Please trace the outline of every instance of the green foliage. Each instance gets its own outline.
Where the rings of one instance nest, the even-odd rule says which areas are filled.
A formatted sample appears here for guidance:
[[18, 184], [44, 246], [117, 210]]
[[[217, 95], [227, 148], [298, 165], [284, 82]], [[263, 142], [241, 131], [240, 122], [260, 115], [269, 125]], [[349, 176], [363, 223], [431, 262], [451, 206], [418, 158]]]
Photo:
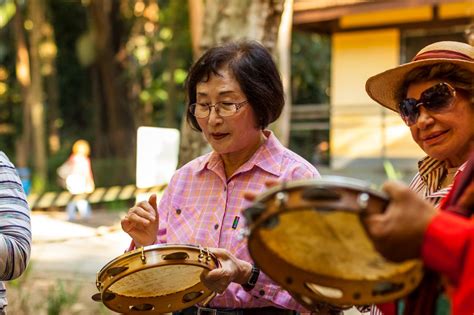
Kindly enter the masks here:
[[21, 288], [22, 285], [26, 283], [27, 283], [30, 278], [31, 273], [33, 269], [33, 262], [32, 264], [31, 260], [29, 264], [21, 276], [15, 279], [8, 282], [8, 285], [13, 287], [16, 288]]
[[70, 290], [66, 290], [62, 281], [57, 279], [57, 284], [50, 289], [47, 299], [47, 315], [60, 315], [63, 310], [72, 305], [77, 301], [78, 297], [79, 288], [78, 286], [70, 292]]
[[[329, 36], [295, 31], [292, 35], [291, 61], [292, 63], [292, 100], [293, 106], [298, 106], [298, 104], [329, 104], [330, 66], [330, 41]], [[318, 151], [318, 145], [322, 142], [329, 142], [329, 130], [300, 130], [292, 132], [290, 139], [290, 149], [296, 152], [312, 163], [318, 166], [329, 163], [327, 157], [322, 155]], [[311, 118], [309, 122], [315, 122], [315, 119]]]
[[[48, 156], [48, 182], [36, 178], [31, 163], [33, 186], [48, 190], [58, 190], [56, 179], [56, 169], [69, 156], [71, 143], [79, 137], [91, 142], [94, 173], [97, 186], [130, 183], [134, 178], [133, 163], [116, 161], [108, 164], [102, 160], [114, 160], [108, 143], [111, 139], [98, 139], [98, 135], [104, 134], [102, 127], [107, 124], [109, 113], [102, 103], [102, 82], [98, 82], [97, 47], [95, 41], [94, 18], [91, 14], [90, 1], [66, 1], [46, 0], [45, 5], [47, 22], [51, 24], [57, 52], [55, 61], [58, 84], [59, 116], [55, 122], [49, 122], [50, 90], [43, 90], [46, 119], [45, 124], [54, 123], [59, 129], [61, 146], [60, 151]], [[109, 26], [113, 29], [112, 49], [117, 59], [117, 86], [126, 87], [124, 106], [129, 106], [135, 117], [125, 117], [137, 124], [141, 124], [143, 108], [152, 109], [151, 115], [146, 111], [149, 125], [179, 127], [184, 107], [184, 92], [183, 85], [188, 69], [192, 62], [192, 54], [187, 7], [187, 1], [158, 0], [155, 9], [137, 14], [135, 1], [120, 0], [115, 2]], [[22, 133], [22, 106], [25, 98], [15, 76], [16, 50], [12, 19], [16, 10], [13, 0], [0, 0], [0, 113], [0, 131], [5, 125], [14, 127], [7, 133], [0, 133], [0, 149], [6, 152], [15, 162], [15, 142]], [[25, 9], [23, 15], [27, 20], [29, 12]], [[24, 7], [27, 2], [20, 0], [19, 4]], [[172, 115], [164, 115], [171, 108]], [[27, 41], [30, 34], [25, 31]], [[155, 25], [150, 29], [150, 23]]]
[[[129, 68], [126, 73], [128, 80], [144, 77], [146, 72], [151, 78], [151, 82], [142, 85], [138, 97], [136, 106], [140, 107], [148, 103], [153, 104], [153, 123], [157, 126], [179, 126], [184, 108], [185, 92], [183, 88], [183, 84], [192, 61], [192, 52], [187, 9], [187, 1], [163, 1], [158, 1], [159, 7], [158, 30], [152, 34], [140, 34], [129, 38], [126, 47], [134, 58], [134, 66]], [[166, 106], [173, 108], [175, 114], [172, 121], [168, 121], [164, 114]], [[136, 17], [130, 16], [124, 16], [130, 25]]]
[[18, 83], [15, 76], [15, 66], [16, 52], [14, 42], [14, 33], [11, 28], [14, 15], [16, 11], [14, 1], [10, 0], [0, 1], [0, 94], [0, 149], [3, 151], [14, 161], [15, 135], [20, 133], [22, 128], [21, 123], [21, 104], [22, 100]]
[[59, 84], [60, 116], [64, 122], [61, 131], [63, 137], [79, 137], [88, 139], [91, 138], [93, 109], [90, 105], [91, 103], [91, 76], [94, 75], [89, 69], [82, 66], [78, 55], [76, 51], [78, 45], [80, 45], [83, 34], [87, 34], [88, 30], [88, 21], [87, 8], [81, 5], [81, 1], [58, 1], [50, 0], [49, 3], [51, 21], [54, 28], [57, 48], [58, 49], [56, 62]]
[[33, 264], [31, 261], [23, 273], [19, 278], [12, 280], [7, 283], [7, 286], [18, 290], [19, 294], [16, 301], [18, 303], [18, 307], [22, 310], [24, 314], [30, 314], [29, 310], [31, 309], [30, 300], [31, 296], [31, 292], [29, 290], [25, 290], [28, 284], [31, 280], [30, 276], [33, 269]]
[[401, 180], [403, 177], [403, 173], [399, 171], [397, 171], [391, 161], [387, 160], [384, 160], [383, 164], [386, 175], [389, 180]]
[[133, 206], [134, 202], [134, 200], [113, 200], [115, 201], [106, 202], [102, 203], [101, 206], [102, 207], [106, 209], [111, 212], [121, 212], [125, 211]]
[[328, 89], [330, 81], [330, 41], [329, 36], [325, 35], [299, 32], [295, 31], [292, 38], [292, 96], [294, 104], [323, 103], [328, 103], [329, 95]]
[[16, 10], [15, 5], [13, 0], [3, 0], [5, 1], [0, 1], [0, 28], [3, 28], [10, 20], [15, 14]]

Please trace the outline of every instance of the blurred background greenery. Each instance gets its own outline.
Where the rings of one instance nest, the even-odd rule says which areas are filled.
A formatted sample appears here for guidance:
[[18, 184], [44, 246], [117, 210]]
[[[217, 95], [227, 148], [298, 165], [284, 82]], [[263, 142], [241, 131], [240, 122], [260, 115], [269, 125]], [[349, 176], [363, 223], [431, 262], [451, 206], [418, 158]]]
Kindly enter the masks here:
[[[187, 1], [152, 0], [144, 1], [118, 0], [114, 1], [2, 0], [0, 4], [0, 123], [0, 148], [8, 154], [18, 167], [32, 170], [33, 191], [59, 190], [56, 180], [56, 169], [69, 155], [73, 142], [81, 137], [91, 143], [92, 164], [97, 187], [135, 183], [135, 155], [136, 129], [141, 125], [180, 128], [185, 102], [183, 83], [193, 58], [190, 14]], [[293, 31], [291, 48], [292, 96], [294, 104], [328, 104], [330, 45], [329, 36]], [[311, 161], [315, 144], [328, 139], [328, 130], [293, 131], [290, 141], [290, 147]], [[211, 18], [209, 12], [203, 18]]]

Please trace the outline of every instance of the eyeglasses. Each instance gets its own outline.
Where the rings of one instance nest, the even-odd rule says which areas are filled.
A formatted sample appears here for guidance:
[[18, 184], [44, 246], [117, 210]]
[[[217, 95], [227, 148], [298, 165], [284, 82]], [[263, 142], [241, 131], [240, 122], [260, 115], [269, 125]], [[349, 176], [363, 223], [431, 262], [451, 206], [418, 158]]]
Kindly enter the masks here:
[[209, 116], [211, 111], [211, 108], [214, 107], [217, 114], [218, 114], [222, 117], [228, 117], [234, 115], [242, 106], [249, 101], [245, 100], [239, 103], [229, 102], [219, 102], [214, 104], [198, 103], [194, 103], [189, 106], [189, 110], [191, 114], [198, 118], [205, 118]]
[[419, 107], [423, 105], [428, 110], [434, 112], [440, 112], [449, 109], [453, 102], [456, 96], [456, 89], [447, 83], [443, 82], [431, 87], [422, 92], [419, 100], [412, 98], [406, 98], [399, 103], [399, 111], [402, 118], [408, 126], [415, 124], [419, 116]]

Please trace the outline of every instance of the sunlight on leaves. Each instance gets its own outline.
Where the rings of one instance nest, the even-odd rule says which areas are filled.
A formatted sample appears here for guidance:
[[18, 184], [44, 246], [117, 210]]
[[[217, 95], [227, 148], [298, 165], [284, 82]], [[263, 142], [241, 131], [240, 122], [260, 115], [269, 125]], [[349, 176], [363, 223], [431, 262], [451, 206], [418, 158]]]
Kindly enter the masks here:
[[160, 31], [159, 35], [163, 40], [168, 41], [172, 39], [173, 37], [173, 32], [170, 28], [166, 27], [163, 27]]
[[168, 93], [167, 91], [162, 89], [158, 89], [155, 93], [155, 94], [159, 100], [164, 101], [168, 100]]
[[151, 52], [149, 47], [145, 46], [140, 46], [135, 49], [134, 54], [135, 58], [138, 60], [141, 65], [143, 65], [147, 64], [151, 55]]
[[144, 103], [149, 101], [151, 97], [150, 93], [148, 92], [150, 91], [145, 90], [140, 92], [139, 97], [140, 101], [144, 102]]
[[175, 83], [180, 84], [182, 84], [185, 80], [187, 75], [187, 71], [186, 71], [182, 69], [177, 69], [174, 71]]
[[10, 20], [15, 14], [16, 10], [14, 2], [11, 0], [7, 0], [5, 1], [1, 1], [0, 8], [0, 28], [3, 28]]
[[8, 91], [8, 87], [7, 84], [6, 84], [2, 82], [0, 82], [0, 96], [3, 96]]

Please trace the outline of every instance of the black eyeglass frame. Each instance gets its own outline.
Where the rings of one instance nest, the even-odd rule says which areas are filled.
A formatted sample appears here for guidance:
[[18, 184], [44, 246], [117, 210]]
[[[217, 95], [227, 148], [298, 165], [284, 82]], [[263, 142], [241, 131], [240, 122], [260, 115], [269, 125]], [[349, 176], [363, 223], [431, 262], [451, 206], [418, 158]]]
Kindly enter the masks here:
[[[415, 124], [419, 117], [419, 107], [422, 106], [432, 112], [441, 112], [450, 108], [456, 98], [456, 89], [450, 84], [446, 82], [440, 82], [423, 91], [418, 100], [413, 98], [406, 98], [399, 103], [398, 108], [400, 115], [407, 126], [411, 126]], [[436, 98], [445, 97], [445, 99], [441, 99], [436, 102]], [[438, 91], [442, 88], [445, 88], [445, 90]]]
[[[201, 103], [197, 102], [189, 105], [189, 110], [191, 114], [197, 118], [208, 118], [211, 112], [211, 108], [214, 107], [218, 115], [222, 117], [230, 117], [236, 114], [239, 110], [241, 108], [246, 104], [244, 103], [248, 103], [248, 99], [240, 102], [226, 102], [228, 101], [219, 102], [212, 104]], [[229, 115], [222, 115], [219, 109], [223, 104], [226, 104], [226, 106], [234, 106], [235, 110]], [[201, 105], [206, 106], [208, 110], [206, 116], [196, 116], [195, 111], [195, 109], [197, 105]]]

